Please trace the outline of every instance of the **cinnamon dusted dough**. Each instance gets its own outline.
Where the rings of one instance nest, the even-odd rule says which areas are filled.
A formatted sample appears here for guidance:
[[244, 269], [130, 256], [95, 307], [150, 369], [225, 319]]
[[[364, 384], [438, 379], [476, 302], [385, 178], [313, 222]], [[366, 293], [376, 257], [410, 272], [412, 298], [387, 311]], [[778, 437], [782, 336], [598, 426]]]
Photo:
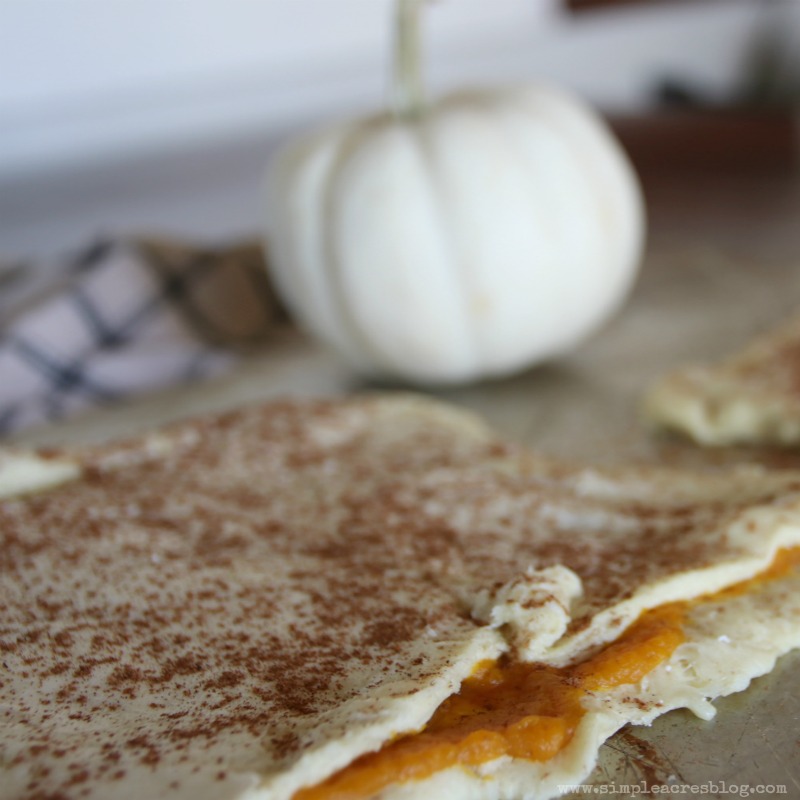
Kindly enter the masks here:
[[[419, 729], [478, 663], [510, 651], [526, 659], [564, 665], [615, 637], [646, 608], [706, 594], [764, 571], [779, 548], [800, 545], [800, 475], [746, 470], [715, 478], [660, 472], [595, 471], [549, 464], [500, 441], [470, 415], [421, 399], [399, 397], [322, 402], [285, 402], [183, 423], [142, 439], [57, 454], [58, 463], [73, 465], [72, 479], [46, 492], [36, 478], [0, 505], [2, 559], [0, 642], [5, 666], [0, 689], [0, 797], [174, 797], [284, 800], [403, 732]], [[600, 742], [627, 721], [646, 722], [671, 707], [684, 706], [708, 716], [707, 698], [740, 689], [798, 642], [796, 578], [767, 584], [763, 600], [746, 595], [713, 614], [696, 605], [686, 643], [640, 685], [598, 695], [568, 748], [547, 765], [501, 760], [470, 772], [454, 770], [388, 791], [387, 797], [429, 797], [434, 788], [446, 797], [549, 797], [560, 783], [579, 782], [592, 768]], [[720, 638], [719, 620], [738, 656], [730, 660]]]

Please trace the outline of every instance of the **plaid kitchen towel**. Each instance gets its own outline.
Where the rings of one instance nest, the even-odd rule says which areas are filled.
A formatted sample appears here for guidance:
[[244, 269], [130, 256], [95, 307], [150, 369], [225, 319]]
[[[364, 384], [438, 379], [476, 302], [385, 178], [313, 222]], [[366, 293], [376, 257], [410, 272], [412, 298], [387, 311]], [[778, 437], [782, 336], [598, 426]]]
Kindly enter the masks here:
[[218, 249], [202, 249], [154, 240], [104, 240], [62, 263], [0, 265], [0, 436], [39, 422], [61, 418], [90, 406], [109, 404], [141, 392], [210, 376], [227, 368], [243, 348], [261, 342], [278, 321], [285, 319], [267, 280], [260, 248], [253, 243]]

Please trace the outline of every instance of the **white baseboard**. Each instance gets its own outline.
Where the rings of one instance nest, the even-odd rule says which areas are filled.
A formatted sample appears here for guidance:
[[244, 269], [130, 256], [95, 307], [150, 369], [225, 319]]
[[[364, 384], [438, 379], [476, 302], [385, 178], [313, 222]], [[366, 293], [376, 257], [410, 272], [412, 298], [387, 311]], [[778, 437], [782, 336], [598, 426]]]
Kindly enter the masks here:
[[[0, 7], [4, 46], [0, 48], [0, 151], [0, 177], [103, 157], [122, 156], [260, 130], [280, 130], [311, 118], [382, 103], [388, 67], [389, 0], [93, 0], [4, 0]], [[605, 105], [628, 108], [642, 102], [659, 72], [685, 73], [717, 91], [732, 83], [758, 14], [759, 2], [741, 0], [595, 15], [593, 21], [568, 24], [557, 12], [555, 0], [440, 0], [429, 12], [432, 73], [441, 85], [471, 80], [525, 79], [540, 75], [577, 87]]]
[[[46, 251], [81, 242], [99, 231], [141, 229], [173, 230], [191, 236], [218, 237], [258, 229], [258, 192], [262, 166], [274, 144], [289, 131], [328, 117], [383, 104], [386, 84], [388, 0], [30, 0], [4, 0], [0, 5], [0, 31], [15, 47], [0, 50], [0, 75], [24, 74], [19, 82], [0, 82], [0, 253]], [[440, 0], [430, 11], [430, 73], [434, 86], [545, 78], [572, 86], [607, 108], [627, 111], [645, 103], [660, 75], [690, 79], [711, 94], [724, 95], [736, 83], [765, 5], [758, 0], [659, 5], [646, 9], [582, 15], [570, 22], [557, 12], [555, 0]], [[164, 31], [176, 31], [181, 21], [189, 27], [181, 53], [167, 46]], [[36, 43], [24, 41], [34, 33], [37, 12], [48, 20]], [[58, 64], [81, 46], [86, 52], [73, 54], [79, 61], [58, 75]], [[322, 25], [318, 13], [321, 8], [338, 10]], [[274, 23], [269, 33], [254, 27], [266, 18]], [[226, 27], [225, 35], [215, 35], [215, 25]], [[109, 36], [93, 48], [92, 37]]]

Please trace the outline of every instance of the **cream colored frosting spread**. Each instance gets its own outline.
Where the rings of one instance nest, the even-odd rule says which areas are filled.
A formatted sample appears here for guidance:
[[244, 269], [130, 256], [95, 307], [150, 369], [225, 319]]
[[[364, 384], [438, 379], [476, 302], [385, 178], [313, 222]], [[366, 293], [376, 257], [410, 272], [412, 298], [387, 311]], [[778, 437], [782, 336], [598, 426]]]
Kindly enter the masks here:
[[[707, 593], [760, 573], [781, 547], [800, 545], [800, 475], [746, 470], [720, 478], [661, 472], [597, 471], [551, 464], [497, 440], [475, 417], [432, 402], [402, 397], [279, 403], [181, 423], [152, 436], [70, 453], [70, 480], [45, 492], [39, 480], [17, 481], [17, 494], [0, 502], [3, 679], [0, 691], [1, 798], [157, 797], [287, 799], [401, 733], [418, 730], [479, 663], [509, 651], [524, 659], [562, 665], [614, 638], [646, 608]], [[651, 719], [619, 704], [588, 720], [549, 774], [579, 780], [593, 765], [598, 742], [625, 722]], [[541, 764], [492, 765], [492, 782], [475, 773], [432, 777], [465, 797], [514, 797], [516, 775], [537, 776], [536, 797], [550, 796]], [[778, 616], [786, 636], [775, 636], [774, 656], [794, 645], [795, 625]], [[765, 664], [743, 658], [734, 682], [743, 685]], [[399, 796], [431, 797], [422, 783], [398, 788]], [[693, 706], [684, 684], [672, 690], [677, 704]]]

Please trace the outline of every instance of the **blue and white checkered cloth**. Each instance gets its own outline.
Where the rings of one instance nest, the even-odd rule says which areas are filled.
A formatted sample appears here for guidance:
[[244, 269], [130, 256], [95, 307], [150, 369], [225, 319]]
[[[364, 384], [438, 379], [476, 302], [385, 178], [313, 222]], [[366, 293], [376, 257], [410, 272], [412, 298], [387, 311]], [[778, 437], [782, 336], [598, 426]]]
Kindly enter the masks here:
[[228, 367], [243, 347], [260, 343], [283, 315], [267, 282], [260, 248], [250, 244], [218, 249], [202, 249], [148, 240], [102, 241], [62, 263], [0, 265], [0, 436], [37, 423], [62, 418], [91, 406], [110, 404], [139, 393], [216, 374]]

